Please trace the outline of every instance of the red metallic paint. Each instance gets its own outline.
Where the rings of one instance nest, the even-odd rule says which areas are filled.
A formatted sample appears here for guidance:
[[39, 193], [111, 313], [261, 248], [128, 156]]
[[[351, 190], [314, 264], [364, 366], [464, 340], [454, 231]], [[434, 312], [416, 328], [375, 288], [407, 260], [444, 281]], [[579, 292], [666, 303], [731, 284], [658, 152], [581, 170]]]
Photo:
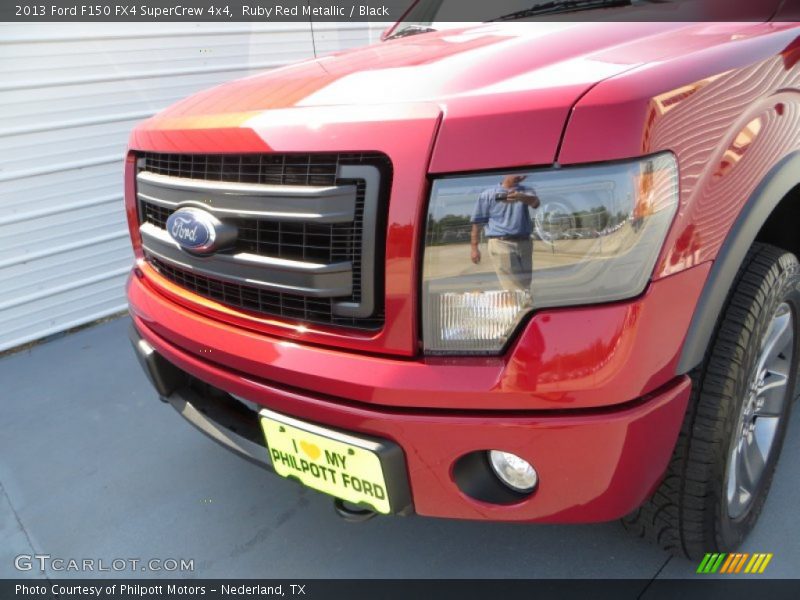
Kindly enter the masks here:
[[[401, 39], [230, 83], [189, 98], [139, 126], [131, 135], [130, 150], [195, 153], [382, 151], [393, 160], [394, 173], [388, 217], [385, 329], [373, 335], [310, 325], [302, 327], [241, 312], [187, 293], [139, 262], [143, 276], [129, 279], [128, 291], [133, 319], [146, 339], [170, 361], [218, 387], [299, 418], [398, 441], [406, 455], [416, 511], [424, 515], [530, 521], [591, 521], [617, 518], [635, 507], [657, 486], [673, 448], [688, 398], [689, 380], [673, 376], [683, 340], [711, 264], [740, 207], [771, 165], [800, 146], [800, 68], [797, 63], [798, 26], [785, 23], [531, 23], [484, 25]], [[634, 157], [663, 150], [675, 152], [681, 169], [681, 205], [648, 290], [639, 298], [613, 304], [541, 311], [532, 316], [504, 357], [420, 358], [418, 295], [421, 241], [430, 176], [471, 170], [593, 162]], [[539, 471], [542, 485], [532, 498], [511, 507], [475, 502], [460, 493], [449, 475], [454, 461], [466, 452], [499, 447], [530, 459]], [[136, 226], [133, 156], [126, 163], [126, 203], [136, 255], [141, 257]]]
[[131, 278], [128, 293], [133, 314], [150, 329], [183, 350], [236, 372], [336, 399], [390, 407], [472, 410], [526, 410], [595, 408], [628, 402], [670, 382], [688, 324], [709, 269], [706, 264], [653, 284], [644, 296], [633, 301], [602, 306], [541, 311], [534, 315], [509, 353], [503, 357], [401, 359], [361, 354], [271, 338], [180, 307], [161, 294], [150, 282], [159, 276], [144, 264], [145, 280]]
[[[273, 335], [358, 351], [413, 356], [417, 351], [418, 329], [416, 299], [419, 245], [427, 191], [426, 173], [549, 164], [556, 159], [563, 164], [631, 157], [668, 148], [676, 152], [681, 165], [682, 207], [654, 276], [662, 277], [713, 258], [744, 196], [726, 200], [723, 210], [719, 200], [733, 189], [750, 190], [770, 165], [753, 152], [711, 186], [703, 186], [703, 169], [713, 169], [715, 152], [720, 153], [748, 121], [755, 100], [771, 90], [797, 85], [798, 68], [782, 59], [792, 56], [797, 29], [787, 24], [725, 23], [515, 23], [485, 25], [394, 41], [229, 83], [192, 97], [145, 122], [131, 134], [130, 149], [172, 152], [226, 152], [383, 151], [392, 158], [395, 169], [388, 220], [386, 296], [387, 327], [376, 335], [348, 334], [318, 326], [301, 328], [229, 310], [218, 310], [217, 317]], [[796, 147], [798, 140], [774, 139], [771, 148], [780, 155]], [[795, 92], [789, 92], [783, 120], [797, 119]], [[792, 128], [769, 128], [761, 136], [774, 137]], [[561, 149], [557, 152], [564, 123], [572, 108]], [[728, 89], [747, 88], [740, 94], [726, 95]], [[757, 79], [765, 67], [771, 76]], [[200, 304], [184, 297], [187, 307]]]
[[[130, 145], [132, 149], [149, 150], [192, 152], [317, 152], [380, 151], [392, 157], [393, 177], [388, 218], [389, 225], [386, 244], [385, 328], [372, 336], [312, 325], [300, 327], [240, 311], [221, 309], [215, 313], [219, 319], [277, 336], [288, 337], [310, 343], [330, 344], [343, 349], [405, 355], [416, 353], [418, 336], [416, 319], [418, 256], [416, 251], [423, 231], [416, 225], [422, 222], [428, 188], [426, 175], [430, 150], [440, 118], [440, 109], [434, 104], [399, 104], [382, 106], [326, 108], [316, 107], [268, 111], [247, 121], [248, 126], [240, 129], [205, 129], [206, 121], [193, 122], [200, 129], [192, 129], [184, 117], [162, 117], [146, 122], [132, 133]], [[173, 298], [195, 308], [218, 306], [173, 288]], [[233, 134], [243, 131], [240, 138]]]
[[125, 159], [124, 170], [124, 192], [126, 216], [135, 259], [138, 260], [143, 258], [142, 243], [139, 227], [138, 211], [136, 202], [132, 200], [136, 197], [136, 183], [135, 179], [136, 167], [136, 158], [134, 152], [128, 152]]
[[569, 121], [558, 159], [562, 165], [625, 158], [669, 150], [677, 155], [680, 171], [681, 201], [679, 212], [654, 273], [656, 279], [714, 258], [743, 205], [773, 165], [800, 146], [800, 69], [795, 59], [800, 31], [796, 23], [697, 25], [683, 35], [718, 38], [724, 30], [729, 38], [685, 54], [670, 61], [648, 64], [597, 85], [576, 104]]

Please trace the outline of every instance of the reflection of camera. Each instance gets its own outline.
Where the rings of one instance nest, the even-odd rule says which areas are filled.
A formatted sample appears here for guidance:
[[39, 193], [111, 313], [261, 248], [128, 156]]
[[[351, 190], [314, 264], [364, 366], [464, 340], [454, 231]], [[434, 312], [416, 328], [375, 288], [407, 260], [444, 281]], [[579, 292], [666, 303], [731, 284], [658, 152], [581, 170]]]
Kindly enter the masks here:
[[502, 192], [497, 192], [495, 195], [495, 201], [498, 202], [507, 202], [509, 193], [508, 191], [500, 191]]

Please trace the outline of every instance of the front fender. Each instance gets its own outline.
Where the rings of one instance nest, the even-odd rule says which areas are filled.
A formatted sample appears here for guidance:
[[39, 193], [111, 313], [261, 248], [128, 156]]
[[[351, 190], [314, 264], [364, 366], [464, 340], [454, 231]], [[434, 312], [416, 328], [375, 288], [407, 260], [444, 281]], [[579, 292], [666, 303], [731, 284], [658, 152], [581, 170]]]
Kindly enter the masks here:
[[[676, 371], [684, 374], [700, 363], [740, 264], [771, 212], [800, 179], [800, 65], [797, 60], [798, 28], [789, 24], [754, 24], [738, 30], [731, 24], [715, 28], [716, 43], [669, 61], [650, 65], [599, 84], [576, 105], [566, 130], [558, 160], [563, 164], [627, 158], [671, 150], [677, 157], [680, 170], [680, 207], [651, 278], [656, 281], [704, 263], [713, 263], [691, 322]], [[702, 29], [692, 35], [707, 35]]]
[[717, 322], [733, 284], [737, 273], [756, 237], [772, 212], [800, 181], [800, 151], [795, 151], [785, 157], [772, 168], [744, 205], [718, 253], [709, 274], [692, 319], [676, 370], [678, 374], [685, 374], [701, 363]]

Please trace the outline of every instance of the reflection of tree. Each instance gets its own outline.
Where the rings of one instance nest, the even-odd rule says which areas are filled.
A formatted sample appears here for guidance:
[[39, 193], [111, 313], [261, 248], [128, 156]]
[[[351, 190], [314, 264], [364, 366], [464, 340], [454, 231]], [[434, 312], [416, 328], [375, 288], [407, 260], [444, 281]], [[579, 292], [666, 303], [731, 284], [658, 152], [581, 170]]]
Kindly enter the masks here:
[[427, 229], [428, 245], [439, 245], [451, 243], [466, 242], [470, 241], [471, 219], [469, 216], [448, 214], [437, 220], [431, 215], [429, 215]]
[[[541, 208], [534, 210], [535, 228], [535, 237], [546, 241], [576, 237], [595, 237], [609, 233], [628, 220], [629, 214], [623, 210], [612, 212], [608, 207], [600, 205], [576, 211], [573, 203], [565, 198], [557, 200], [544, 200]], [[432, 246], [470, 242], [471, 216], [448, 214], [436, 220], [433, 215], [428, 215], [427, 230], [427, 243]]]
[[569, 206], [566, 201], [545, 202], [542, 210], [537, 213], [536, 218], [537, 235], [543, 240], [552, 240], [564, 238], [570, 239], [573, 235], [583, 237], [602, 235], [626, 220], [628, 215], [623, 211], [612, 213], [606, 206], [597, 206], [586, 209], [576, 210]]
[[612, 216], [605, 207], [599, 206], [586, 210], [578, 211], [573, 214], [576, 222], [576, 226], [581, 229], [587, 229], [595, 231], [601, 231], [607, 228]]

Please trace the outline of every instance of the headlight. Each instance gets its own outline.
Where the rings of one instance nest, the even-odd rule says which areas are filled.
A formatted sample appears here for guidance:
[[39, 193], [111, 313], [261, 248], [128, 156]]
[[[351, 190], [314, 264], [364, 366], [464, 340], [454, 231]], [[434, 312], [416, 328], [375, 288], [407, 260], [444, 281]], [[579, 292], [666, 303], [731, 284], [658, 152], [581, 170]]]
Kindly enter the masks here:
[[638, 295], [645, 289], [678, 205], [678, 170], [673, 154], [662, 154], [634, 161], [597, 165], [447, 177], [434, 180], [427, 219], [423, 272], [423, 331], [425, 351], [439, 354], [500, 353], [524, 315], [536, 308], [616, 301]]

